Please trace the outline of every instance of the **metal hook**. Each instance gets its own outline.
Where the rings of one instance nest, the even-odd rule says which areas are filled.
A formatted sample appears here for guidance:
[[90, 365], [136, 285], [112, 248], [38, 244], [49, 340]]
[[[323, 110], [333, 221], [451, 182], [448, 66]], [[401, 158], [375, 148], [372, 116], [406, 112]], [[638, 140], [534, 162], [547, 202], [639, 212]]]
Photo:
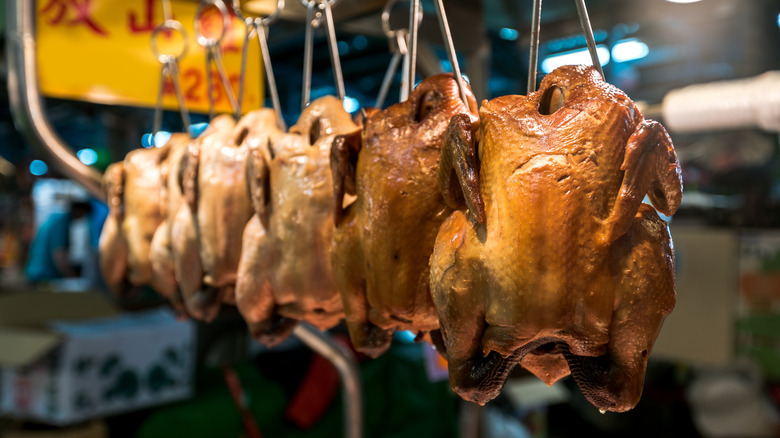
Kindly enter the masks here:
[[606, 80], [602, 67], [599, 60], [594, 35], [584, 0], [575, 0], [581, 25], [585, 36], [588, 48], [592, 61], [593, 65], [601, 75], [602, 79]]
[[537, 68], [538, 60], [539, 37], [540, 33], [540, 20], [542, 4], [542, 0], [534, 0], [532, 15], [532, 23], [530, 43], [530, 51], [529, 68], [527, 92], [529, 94], [535, 91], [536, 87]]
[[435, 0], [437, 15], [448, 55], [460, 94], [462, 100], [467, 108], [469, 104], [458, 61], [447, 18], [443, 4], [443, 0]]
[[[239, 106], [225, 69], [221, 54], [220, 45], [226, 34], [230, 26], [230, 16], [227, 8], [222, 0], [202, 0], [199, 4], [195, 14], [195, 21], [194, 26], [198, 43], [206, 49], [206, 75], [208, 91], [209, 105], [209, 116], [213, 119], [215, 115], [214, 83], [211, 69], [211, 65], [214, 64], [216, 68], [227, 97], [236, 117], [240, 117]], [[208, 6], [213, 6], [217, 8], [222, 18], [223, 24], [219, 37], [206, 37], [202, 32], [202, 26], [201, 21], [202, 15]]]
[[409, 20], [409, 27], [410, 31], [409, 40], [409, 60], [408, 77], [407, 79], [410, 89], [414, 87], [416, 76], [417, 47], [417, 43], [419, 32], [419, 27], [420, 23], [414, 18], [421, 14], [420, 0], [412, 0], [412, 9]]
[[[389, 24], [391, 8], [398, 0], [389, 0], [383, 10], [381, 17], [383, 31], [390, 41], [390, 50], [393, 54], [392, 58], [382, 82], [376, 102], [376, 107], [381, 108], [383, 105], [399, 63], [403, 59], [401, 88], [400, 89], [399, 101], [404, 101], [408, 98], [409, 90], [411, 86], [409, 82], [409, 70], [411, 63], [409, 50], [410, 38], [409, 29], [392, 29]], [[417, 13], [417, 25], [419, 26], [423, 18], [423, 13]]]
[[304, 79], [302, 97], [302, 110], [309, 104], [311, 87], [312, 62], [313, 50], [313, 33], [315, 28], [319, 27], [323, 14], [328, 33], [328, 41], [330, 57], [339, 99], [343, 101], [345, 96], [344, 83], [338, 51], [338, 44], [335, 33], [335, 26], [332, 14], [332, 7], [336, 5], [339, 0], [301, 0], [302, 4], [307, 7], [307, 25], [305, 37], [304, 58]]
[[[153, 134], [160, 131], [162, 123], [162, 104], [164, 93], [166, 75], [170, 77], [172, 81], [183, 123], [185, 131], [189, 130], [190, 122], [189, 114], [186, 107], [179, 76], [178, 61], [185, 56], [188, 50], [188, 40], [186, 31], [180, 22], [172, 19], [166, 19], [165, 22], [155, 28], [152, 32], [150, 39], [150, 46], [154, 55], [162, 65], [160, 75], [160, 79], [158, 93], [153, 122]], [[160, 52], [157, 42], [158, 33], [166, 31], [177, 31], [182, 37], [183, 45], [181, 51], [177, 54], [164, 54]], [[164, 13], [169, 14], [170, 10]]]
[[278, 0], [276, 10], [266, 17], [245, 17], [241, 11], [240, 7], [239, 0], [233, 0], [232, 5], [234, 13], [246, 23], [246, 30], [244, 44], [242, 48], [242, 57], [239, 83], [238, 110], [240, 115], [243, 102], [248, 52], [248, 46], [252, 37], [256, 34], [257, 36], [270, 93], [274, 110], [277, 116], [277, 122], [279, 127], [282, 131], [286, 131], [287, 127], [282, 114], [279, 97], [267, 41], [268, 26], [276, 20], [280, 11], [285, 8], [285, 0]]
[[[534, 0], [532, 19], [528, 83], [528, 94], [536, 90], [536, 78], [538, 58], [539, 35], [540, 31], [541, 0]], [[600, 74], [602, 79], [606, 80], [602, 67], [599, 60], [593, 31], [584, 0], [575, 0], [580, 21], [593, 65]]]

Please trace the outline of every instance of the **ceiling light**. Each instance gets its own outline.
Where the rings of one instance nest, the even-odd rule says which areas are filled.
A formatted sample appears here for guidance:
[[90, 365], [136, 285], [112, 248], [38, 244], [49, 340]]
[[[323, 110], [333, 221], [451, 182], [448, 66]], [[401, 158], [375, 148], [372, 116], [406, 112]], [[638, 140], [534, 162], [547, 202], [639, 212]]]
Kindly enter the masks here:
[[[566, 65], [576, 65], [581, 64], [590, 65], [592, 62], [588, 49], [584, 48], [578, 50], [561, 53], [549, 56], [544, 59], [541, 64], [541, 68], [544, 73], [549, 73], [561, 66]], [[610, 53], [607, 47], [600, 44], [597, 48], [597, 54], [599, 61], [602, 66], [607, 65], [610, 61]]]
[[37, 176], [41, 176], [47, 173], [48, 167], [46, 163], [40, 160], [33, 160], [30, 164], [29, 169], [31, 174]]
[[645, 43], [635, 38], [620, 41], [613, 46], [611, 53], [612, 60], [616, 62], [625, 62], [637, 60], [646, 57], [649, 53], [649, 48]]
[[499, 30], [499, 35], [502, 39], [510, 41], [515, 41], [518, 37], [519, 34], [517, 30], [510, 28], [503, 28]]
[[701, 0], [667, 0], [668, 2], [677, 3], [692, 3], [700, 1]]

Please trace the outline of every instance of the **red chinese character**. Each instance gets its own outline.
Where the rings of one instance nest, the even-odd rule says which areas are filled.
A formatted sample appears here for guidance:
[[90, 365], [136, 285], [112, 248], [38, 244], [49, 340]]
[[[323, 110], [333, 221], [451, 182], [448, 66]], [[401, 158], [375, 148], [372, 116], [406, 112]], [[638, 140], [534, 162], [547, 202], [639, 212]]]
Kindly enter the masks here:
[[132, 33], [152, 32], [156, 25], [154, 22], [154, 8], [153, 8], [155, 0], [146, 0], [143, 15], [144, 22], [141, 22], [135, 12], [129, 12], [129, 26]]
[[64, 22], [70, 26], [74, 26], [80, 24], [86, 25], [94, 32], [103, 36], [108, 36], [108, 32], [97, 24], [90, 15], [90, 4], [92, 0], [50, 0], [41, 11], [41, 15], [54, 14], [47, 22], [51, 25], [58, 25], [65, 19], [69, 11], [73, 17]]

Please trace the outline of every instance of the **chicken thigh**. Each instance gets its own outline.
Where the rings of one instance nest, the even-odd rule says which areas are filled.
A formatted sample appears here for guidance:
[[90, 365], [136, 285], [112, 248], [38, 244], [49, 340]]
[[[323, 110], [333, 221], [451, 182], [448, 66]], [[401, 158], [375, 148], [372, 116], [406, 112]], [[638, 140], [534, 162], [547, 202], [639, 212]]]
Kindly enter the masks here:
[[[439, 323], [429, 291], [429, 259], [439, 226], [452, 211], [446, 204], [437, 186], [437, 174], [442, 140], [450, 118], [458, 114], [472, 122], [477, 122], [477, 106], [470, 88], [466, 93], [470, 99], [468, 107], [461, 99], [454, 76], [442, 74], [427, 78], [418, 85], [407, 100], [380, 111], [375, 111], [365, 120], [363, 129], [338, 138], [332, 147], [332, 162], [335, 188], [336, 228], [333, 243], [333, 267], [342, 296], [347, 324], [352, 342], [357, 350], [374, 357], [384, 352], [389, 346], [394, 330], [411, 330], [421, 336], [438, 329]], [[345, 209], [343, 204], [344, 194], [357, 195], [357, 200]]]
[[503, 96], [482, 104], [478, 130], [467, 115], [452, 118], [445, 138], [439, 174], [443, 195], [455, 209], [438, 232], [431, 261], [431, 288], [447, 352], [451, 387], [464, 398], [483, 404], [498, 395], [509, 371], [518, 362], [549, 385], [570, 373], [587, 399], [600, 410], [623, 411], [633, 408], [641, 395], [648, 356], [663, 322], [675, 304], [674, 253], [667, 225], [650, 205], [641, 203], [646, 194], [657, 210], [671, 216], [680, 204], [682, 187], [680, 167], [670, 137], [659, 123], [645, 119], [625, 93], [604, 82], [591, 66], [563, 66], [544, 78], [539, 91], [523, 96]]

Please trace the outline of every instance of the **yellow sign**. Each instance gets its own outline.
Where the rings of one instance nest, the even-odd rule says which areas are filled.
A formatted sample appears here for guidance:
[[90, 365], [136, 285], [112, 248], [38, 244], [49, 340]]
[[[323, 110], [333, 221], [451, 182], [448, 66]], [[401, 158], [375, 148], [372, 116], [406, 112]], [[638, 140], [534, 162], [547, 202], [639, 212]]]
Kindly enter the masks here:
[[[39, 84], [42, 92], [47, 96], [90, 101], [99, 103], [154, 107], [156, 104], [160, 81], [161, 64], [152, 53], [149, 42], [154, 28], [163, 22], [163, 8], [160, 0], [39, 0], [37, 17]], [[186, 105], [190, 111], [206, 113], [208, 109], [208, 94], [206, 68], [206, 51], [196, 40], [194, 21], [198, 2], [190, 0], [171, 0], [173, 18], [181, 22], [188, 35], [186, 55], [179, 61], [180, 81]], [[222, 58], [234, 92], [237, 96], [245, 28], [239, 19], [231, 15], [230, 24], [221, 45]], [[250, 47], [243, 103], [243, 112], [260, 107], [263, 101], [263, 83], [258, 45], [255, 38]], [[206, 8], [198, 28], [208, 36], [216, 35], [222, 28], [222, 19], [214, 7]], [[217, 112], [232, 112], [229, 101], [219, 79], [216, 67], [212, 64], [210, 68], [213, 73]], [[179, 108], [171, 81], [167, 79], [164, 89], [164, 108], [174, 110]], [[172, 31], [163, 31], [157, 36], [160, 50], [171, 46], [178, 36]]]

